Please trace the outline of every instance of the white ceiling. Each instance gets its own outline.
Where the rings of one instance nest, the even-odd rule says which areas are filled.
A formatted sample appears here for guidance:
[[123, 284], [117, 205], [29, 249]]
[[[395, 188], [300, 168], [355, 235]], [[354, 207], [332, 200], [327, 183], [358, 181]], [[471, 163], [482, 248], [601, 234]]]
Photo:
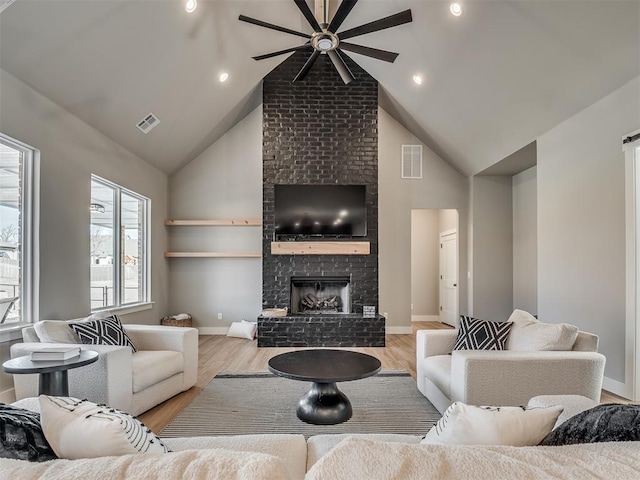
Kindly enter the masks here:
[[[237, 21], [239, 13], [310, 34], [311, 30], [292, 0], [200, 0], [195, 14], [187, 15], [180, 0], [18, 0], [0, 13], [0, 67], [7, 71], [164, 172], [174, 173], [222, 135], [259, 100], [260, 80], [286, 56], [255, 62], [251, 56], [300, 45], [304, 39]], [[529, 144], [545, 132], [640, 74], [640, 0], [534, 0], [500, 1], [463, 0], [464, 14], [456, 19], [448, 11], [449, 2], [421, 0], [360, 0], [342, 25], [341, 31], [410, 8], [414, 19], [413, 23], [355, 38], [351, 42], [401, 53], [394, 65], [354, 54], [349, 55], [382, 84], [382, 105], [453, 166], [467, 175], [477, 174]], [[145, 136], [134, 125], [152, 111], [163, 122]], [[424, 75], [425, 83], [419, 87], [410, 80], [416, 71]], [[230, 79], [224, 84], [216, 79], [221, 71], [229, 71]]]

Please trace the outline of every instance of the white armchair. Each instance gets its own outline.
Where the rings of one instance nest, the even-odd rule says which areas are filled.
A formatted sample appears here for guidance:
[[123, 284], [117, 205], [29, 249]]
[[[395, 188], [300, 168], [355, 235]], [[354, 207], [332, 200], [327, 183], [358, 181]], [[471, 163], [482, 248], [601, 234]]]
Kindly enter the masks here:
[[[96, 351], [100, 354], [97, 362], [68, 372], [69, 384], [69, 394], [74, 397], [84, 398], [118, 408], [133, 415], [137, 415], [190, 388], [196, 383], [198, 358], [198, 331], [192, 328], [139, 325], [123, 325], [128, 335], [139, 351], [133, 353], [130, 347], [98, 345], [82, 345], [82, 348]], [[59, 343], [41, 343], [34, 327], [23, 328], [23, 343], [18, 343], [11, 346], [11, 358], [25, 355], [46, 345], [68, 345]], [[34, 375], [14, 375], [15, 394], [17, 400], [38, 395], [38, 376]]]
[[418, 388], [442, 414], [452, 402], [459, 401], [474, 405], [526, 405], [530, 398], [540, 395], [580, 395], [598, 402], [600, 398], [605, 364], [605, 357], [597, 352], [598, 336], [585, 332], [579, 332], [572, 351], [512, 351], [462, 350], [452, 351], [458, 330], [419, 330], [417, 334], [416, 363]]

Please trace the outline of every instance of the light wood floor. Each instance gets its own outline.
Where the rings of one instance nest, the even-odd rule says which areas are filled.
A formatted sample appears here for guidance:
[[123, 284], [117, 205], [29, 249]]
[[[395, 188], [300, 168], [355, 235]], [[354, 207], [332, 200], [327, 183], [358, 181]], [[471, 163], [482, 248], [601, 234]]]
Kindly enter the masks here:
[[[267, 371], [268, 360], [278, 354], [294, 350], [298, 348], [257, 348], [255, 341], [216, 335], [214, 336], [199, 336], [199, 355], [197, 384], [189, 390], [168, 400], [139, 416], [140, 420], [156, 433], [163, 429], [172, 419], [190, 403], [211, 380], [219, 372]], [[413, 322], [413, 334], [399, 335], [386, 335], [386, 347], [370, 348], [347, 348], [351, 350], [369, 354], [379, 359], [382, 364], [382, 369], [391, 370], [405, 370], [416, 378], [415, 355], [415, 332], [419, 329], [451, 329], [448, 325], [438, 322]], [[604, 391], [601, 398], [602, 403], [615, 402], [629, 402]]]

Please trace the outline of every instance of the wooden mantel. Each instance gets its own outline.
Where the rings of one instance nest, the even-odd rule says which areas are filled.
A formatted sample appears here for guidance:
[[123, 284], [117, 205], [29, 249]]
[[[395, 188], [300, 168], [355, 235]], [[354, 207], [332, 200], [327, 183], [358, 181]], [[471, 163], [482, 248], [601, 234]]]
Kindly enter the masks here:
[[370, 255], [370, 242], [359, 242], [347, 241], [343, 242], [333, 241], [332, 242], [326, 241], [304, 242], [291, 241], [289, 242], [271, 242], [271, 254], [274, 255]]

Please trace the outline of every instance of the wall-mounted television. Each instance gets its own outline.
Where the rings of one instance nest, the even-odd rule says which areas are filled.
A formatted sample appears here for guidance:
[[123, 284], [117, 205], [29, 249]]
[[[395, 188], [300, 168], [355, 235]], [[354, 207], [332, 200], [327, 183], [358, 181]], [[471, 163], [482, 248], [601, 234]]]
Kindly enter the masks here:
[[336, 237], [343, 236], [359, 237], [366, 236], [367, 231], [366, 214], [366, 185], [287, 185], [279, 184], [274, 186], [275, 237], [296, 236], [332, 236]]

